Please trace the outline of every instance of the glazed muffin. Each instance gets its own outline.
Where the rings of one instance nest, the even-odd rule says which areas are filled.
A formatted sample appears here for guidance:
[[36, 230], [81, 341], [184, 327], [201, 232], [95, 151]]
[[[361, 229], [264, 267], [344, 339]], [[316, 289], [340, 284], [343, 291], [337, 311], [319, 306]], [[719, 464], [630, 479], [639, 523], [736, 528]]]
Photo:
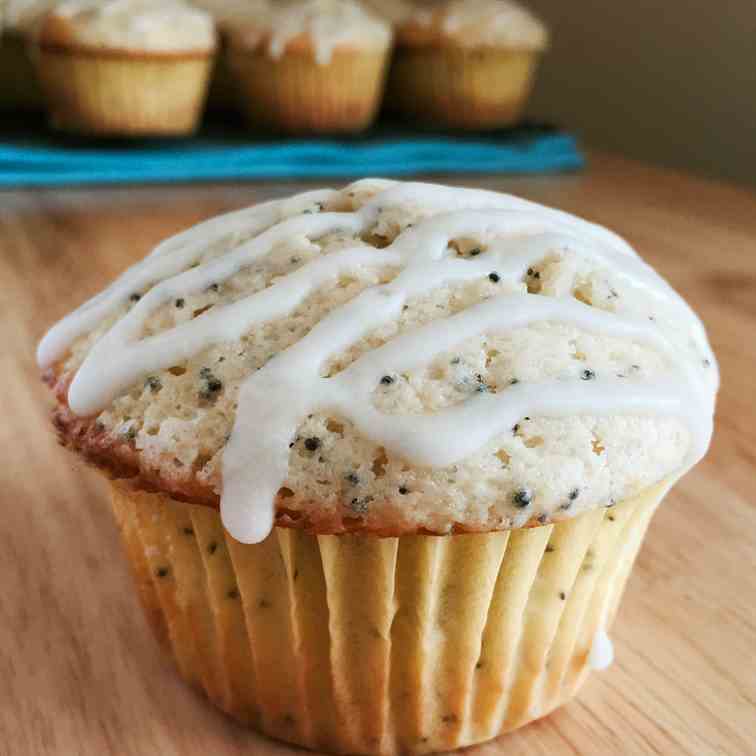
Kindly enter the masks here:
[[0, 3], [0, 110], [18, 111], [23, 110], [41, 110], [44, 102], [31, 59], [27, 49], [27, 41], [39, 17], [53, 4], [56, 0], [6, 0]]
[[188, 134], [196, 130], [202, 111], [215, 48], [214, 23], [209, 15], [178, 0], [155, 3], [148, 0], [65, 0], [43, 16], [37, 31], [35, 60], [54, 127], [80, 133], [113, 136], [172, 136]]
[[249, 19], [235, 26], [230, 39], [229, 61], [240, 93], [241, 103], [252, 127], [294, 134], [362, 131], [373, 122], [381, 101], [392, 35], [390, 25], [352, 0], [296, 0], [273, 6], [268, 16]]
[[538, 58], [547, 45], [548, 35], [544, 25], [528, 11], [510, 0], [440, 0], [416, 5], [413, 13], [398, 25], [396, 35], [396, 51], [391, 71], [387, 106], [409, 119], [452, 128], [484, 130], [509, 126], [519, 121], [531, 90]]
[[218, 37], [218, 49], [208, 92], [208, 107], [220, 110], [231, 110], [237, 108], [239, 100], [234, 79], [229, 67], [228, 58], [229, 37], [234, 27], [251, 21], [259, 24], [271, 7], [269, 0], [193, 0], [192, 4], [210, 13], [215, 21]]
[[358, 754], [424, 753], [479, 743], [544, 715], [576, 694], [590, 670], [612, 662], [608, 631], [650, 517], [670, 486], [707, 451], [719, 373], [701, 324], [683, 300], [618, 237], [586, 221], [505, 194], [366, 179], [339, 191], [319, 190], [224, 215], [167, 240], [102, 293], [54, 327], [40, 344], [38, 358], [58, 402], [53, 416], [61, 441], [112, 478], [113, 503], [146, 615], [183, 675], [228, 713], [274, 737], [311, 748]]

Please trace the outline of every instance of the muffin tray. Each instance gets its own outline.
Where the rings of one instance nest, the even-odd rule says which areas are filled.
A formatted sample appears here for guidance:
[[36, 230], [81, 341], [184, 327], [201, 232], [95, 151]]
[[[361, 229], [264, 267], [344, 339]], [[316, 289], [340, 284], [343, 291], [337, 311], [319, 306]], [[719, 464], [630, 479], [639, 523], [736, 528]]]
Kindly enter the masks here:
[[537, 124], [524, 124], [516, 128], [485, 134], [457, 134], [413, 131], [385, 123], [358, 137], [303, 139], [280, 138], [252, 135], [232, 125], [211, 124], [196, 137], [188, 140], [95, 141], [50, 134], [41, 125], [39, 130], [11, 126], [0, 131], [0, 187], [47, 186], [134, 183], [167, 183], [216, 180], [283, 179], [342, 176], [478, 173], [546, 173], [580, 169], [584, 161], [574, 136], [554, 127]]

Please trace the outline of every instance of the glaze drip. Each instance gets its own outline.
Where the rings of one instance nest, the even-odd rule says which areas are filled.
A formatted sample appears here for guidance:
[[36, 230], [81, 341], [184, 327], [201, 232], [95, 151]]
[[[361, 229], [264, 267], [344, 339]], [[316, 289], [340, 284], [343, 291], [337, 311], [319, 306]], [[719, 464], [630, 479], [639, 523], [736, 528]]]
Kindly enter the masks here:
[[591, 669], [600, 671], [608, 668], [614, 662], [614, 649], [613, 644], [607, 633], [604, 629], [600, 629], [595, 633], [588, 657], [588, 664]]

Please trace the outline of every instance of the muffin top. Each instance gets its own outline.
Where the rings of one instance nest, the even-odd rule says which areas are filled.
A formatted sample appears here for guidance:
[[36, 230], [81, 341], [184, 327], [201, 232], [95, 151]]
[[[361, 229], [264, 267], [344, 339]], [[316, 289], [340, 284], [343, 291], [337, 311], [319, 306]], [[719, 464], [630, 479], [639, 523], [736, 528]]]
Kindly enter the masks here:
[[43, 19], [38, 30], [40, 44], [53, 47], [57, 46], [102, 52], [197, 53], [207, 54], [215, 48], [215, 30], [212, 18], [208, 13], [179, 0], [162, 0], [158, 4], [152, 0], [65, 0], [56, 5]]
[[499, 530], [549, 522], [634, 496], [652, 484], [679, 476], [706, 452], [719, 373], [701, 323], [683, 300], [619, 237], [582, 219], [514, 197], [493, 192], [365, 179], [340, 190], [314, 191], [220, 216], [167, 240], [99, 295], [57, 324], [39, 344], [38, 359], [59, 401], [53, 417], [62, 441], [108, 472], [146, 490], [160, 490], [182, 500], [220, 507], [225, 525], [237, 539], [250, 542], [262, 539], [274, 523], [322, 533], [369, 532], [385, 535]]
[[528, 10], [512, 0], [432, 0], [428, 2], [415, 4], [413, 12], [400, 26], [397, 32], [397, 42], [401, 44], [414, 45], [452, 44], [463, 47], [493, 46], [527, 50], [542, 50], [548, 45], [548, 33], [546, 27]]
[[384, 49], [391, 43], [392, 33], [389, 23], [352, 0], [294, 0], [272, 5], [270, 13], [259, 16], [251, 16], [231, 31], [232, 45], [246, 49], [264, 49], [274, 59], [280, 58], [285, 52], [301, 51], [312, 52], [318, 65], [328, 65], [335, 49]]

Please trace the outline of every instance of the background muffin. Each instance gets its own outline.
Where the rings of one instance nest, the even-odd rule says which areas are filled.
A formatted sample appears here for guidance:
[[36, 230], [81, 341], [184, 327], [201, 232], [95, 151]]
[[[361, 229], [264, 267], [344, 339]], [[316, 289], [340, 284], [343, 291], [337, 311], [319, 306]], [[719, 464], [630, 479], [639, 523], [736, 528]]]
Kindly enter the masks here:
[[465, 129], [490, 129], [511, 125], [520, 118], [530, 92], [538, 56], [547, 46], [547, 33], [544, 26], [529, 12], [510, 0], [441, 0], [416, 5], [414, 12], [397, 27], [396, 50], [391, 72], [387, 105], [409, 118]]
[[178, 0], [156, 3], [145, 0], [70, 0], [59, 4], [44, 16], [38, 27], [36, 65], [49, 107], [52, 125], [61, 129], [85, 133], [122, 136], [178, 135], [192, 132], [196, 128], [203, 106], [215, 48], [214, 25], [209, 15]]
[[239, 97], [234, 79], [229, 67], [228, 54], [229, 36], [235, 27], [251, 19], [259, 24], [271, 7], [270, 0], [193, 0], [193, 5], [202, 9], [211, 14], [215, 22], [218, 34], [218, 49], [208, 94], [208, 107], [225, 110], [236, 109], [239, 103]]
[[27, 48], [27, 41], [38, 18], [57, 0], [4, 0], [0, 5], [0, 110], [36, 110], [43, 108], [43, 98]]
[[603, 667], [612, 659], [607, 632], [650, 517], [671, 483], [706, 451], [718, 373], [701, 324], [683, 301], [614, 234], [578, 219], [504, 194], [367, 180], [337, 191], [316, 191], [220, 217], [166, 241], [101, 295], [53, 328], [38, 353], [59, 401], [54, 417], [62, 441], [113, 476], [113, 502], [147, 615], [186, 678], [204, 689], [218, 705], [269, 734], [305, 746], [349, 753], [425, 752], [476, 743], [543, 715], [576, 693], [590, 667]]
[[254, 19], [237, 25], [231, 36], [230, 61], [250, 125], [290, 133], [350, 132], [362, 131], [372, 123], [380, 103], [392, 34], [388, 23], [373, 15], [353, 0], [295, 0], [273, 6], [269, 15], [262, 20]]

